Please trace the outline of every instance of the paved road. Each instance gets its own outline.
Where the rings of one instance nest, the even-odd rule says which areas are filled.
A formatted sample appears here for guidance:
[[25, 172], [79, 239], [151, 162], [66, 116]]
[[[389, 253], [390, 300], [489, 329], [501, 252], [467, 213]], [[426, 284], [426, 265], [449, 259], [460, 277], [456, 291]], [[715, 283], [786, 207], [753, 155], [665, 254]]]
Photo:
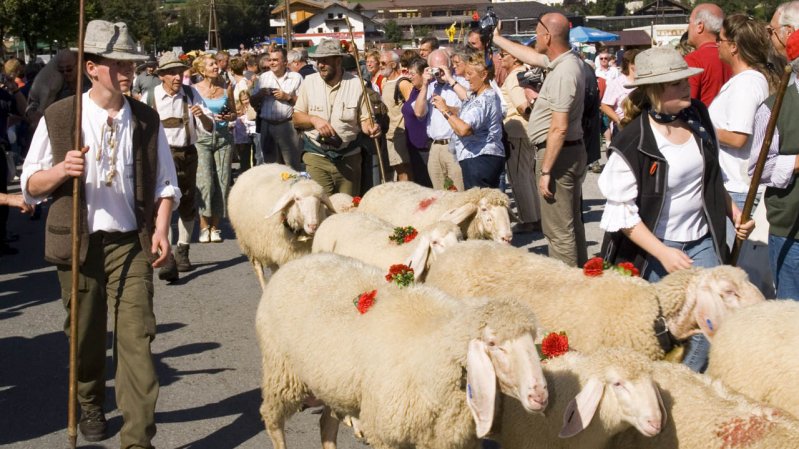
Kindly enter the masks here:
[[[259, 298], [259, 286], [246, 260], [241, 254], [231, 231], [228, 227], [223, 234], [225, 242], [216, 244], [192, 244], [191, 259], [198, 269], [184, 275], [177, 284], [168, 285], [156, 279], [155, 313], [158, 320], [158, 335], [152, 346], [161, 385], [156, 417], [159, 429], [153, 444], [160, 449], [220, 449], [233, 448], [260, 449], [272, 447], [259, 416], [260, 394], [260, 361], [253, 326], [255, 312]], [[12, 210], [9, 228], [21, 236], [15, 246], [22, 250], [20, 255], [0, 257], [0, 446], [11, 449], [47, 449], [67, 447], [65, 427], [68, 367], [68, 344], [62, 328], [65, 317], [54, 268], [42, 261], [44, 220], [31, 221]], [[590, 172], [585, 182], [585, 220], [590, 254], [597, 253], [601, 237], [598, 227], [602, 202], [596, 189], [596, 175]], [[288, 445], [293, 448], [318, 447], [318, 416], [307, 410], [296, 415], [287, 424]], [[117, 449], [121, 419], [117, 410], [108, 415], [112, 437], [100, 443], [86, 443], [79, 439], [79, 447]], [[546, 247], [541, 234], [517, 235], [513, 243], [541, 253]], [[351, 430], [342, 426], [339, 437], [340, 448], [347, 449], [367, 447], [354, 440]], [[113, 381], [108, 381], [106, 410], [114, 410]]]

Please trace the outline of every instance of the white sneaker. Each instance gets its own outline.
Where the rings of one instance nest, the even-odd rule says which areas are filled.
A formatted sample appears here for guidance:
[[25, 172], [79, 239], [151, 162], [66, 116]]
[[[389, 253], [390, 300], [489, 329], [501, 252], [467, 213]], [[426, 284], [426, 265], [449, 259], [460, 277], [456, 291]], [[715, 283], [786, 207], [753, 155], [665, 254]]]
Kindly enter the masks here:
[[205, 229], [201, 229], [198, 241], [201, 243], [209, 243], [210, 241], [210, 228], [203, 228]]
[[221, 236], [221, 231], [218, 229], [212, 228], [210, 232], [210, 241], [215, 243], [219, 243], [223, 241], [222, 237]]

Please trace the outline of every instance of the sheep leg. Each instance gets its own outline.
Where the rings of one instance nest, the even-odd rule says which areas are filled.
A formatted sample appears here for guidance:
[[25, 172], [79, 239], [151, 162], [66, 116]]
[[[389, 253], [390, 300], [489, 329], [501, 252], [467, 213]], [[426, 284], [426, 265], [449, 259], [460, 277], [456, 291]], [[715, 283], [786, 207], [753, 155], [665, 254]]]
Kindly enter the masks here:
[[323, 449], [336, 449], [337, 437], [339, 423], [339, 419], [334, 416], [329, 406], [325, 406], [322, 412], [319, 423], [320, 427], [320, 432]]
[[284, 430], [285, 419], [281, 417], [275, 421], [266, 421], [266, 429], [272, 442], [273, 449], [286, 449], [285, 435]]
[[251, 264], [254, 271], [256, 275], [263, 292], [266, 287], [266, 282], [264, 277], [263, 268], [262, 264], [257, 260], [255, 258], [251, 258]]

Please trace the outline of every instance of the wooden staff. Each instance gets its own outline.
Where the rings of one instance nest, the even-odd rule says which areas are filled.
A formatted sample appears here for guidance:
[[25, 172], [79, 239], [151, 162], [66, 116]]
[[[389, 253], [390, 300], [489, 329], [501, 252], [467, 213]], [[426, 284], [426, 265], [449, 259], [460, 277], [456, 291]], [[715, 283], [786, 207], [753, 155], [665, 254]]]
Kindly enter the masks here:
[[[358, 50], [351, 24], [348, 17], [345, 17], [351, 39], [353, 54], [355, 59], [358, 76], [364, 89], [366, 89], [365, 83], [361, 71]], [[373, 138], [375, 143], [381, 179], [381, 183], [386, 183], [386, 178], [379, 135], [378, 137]], [[378, 124], [375, 119], [371, 101], [368, 94], [364, 91], [370, 118], [373, 124]]]
[[[68, 424], [67, 433], [71, 448], [75, 449], [77, 442], [77, 378], [78, 326], [78, 291], [80, 263], [79, 259], [81, 232], [81, 204], [80, 200], [81, 178], [76, 176], [73, 180], [72, 209], [72, 234], [70, 317], [69, 391], [68, 404]], [[79, 0], [79, 24], [76, 72], [77, 79], [74, 100], [75, 115], [73, 141], [73, 149], [82, 149], [81, 135], [82, 131], [82, 97], [83, 85], [85, 24], [84, 26], [85, 9], [84, 0]]]
[[[749, 221], [755, 199], [774, 134], [782, 105], [784, 96], [792, 71], [791, 64], [785, 66], [780, 82], [763, 141], [751, 181], [742, 213], [741, 212], [740, 223], [745, 223]], [[736, 266], [739, 255], [744, 241], [740, 239], [736, 236], [730, 259], [730, 265]]]

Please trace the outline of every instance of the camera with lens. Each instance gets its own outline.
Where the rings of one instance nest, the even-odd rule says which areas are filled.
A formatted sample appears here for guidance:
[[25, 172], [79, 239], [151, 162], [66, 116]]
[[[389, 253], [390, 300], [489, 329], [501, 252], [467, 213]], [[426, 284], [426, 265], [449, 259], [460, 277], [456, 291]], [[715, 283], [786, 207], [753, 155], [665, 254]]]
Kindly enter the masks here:
[[488, 47], [492, 41], [493, 33], [499, 22], [498, 16], [494, 13], [492, 6], [488, 6], [485, 15], [481, 17], [479, 23], [481, 40], [486, 47]]
[[444, 74], [442, 69], [438, 67], [435, 67], [431, 69], [431, 73], [433, 77], [438, 78], [444, 77], [443, 76]]
[[543, 69], [538, 67], [535, 67], [522, 72], [517, 72], [517, 79], [520, 87], [529, 88], [537, 92], [539, 92], [542, 86], [545, 76]]
[[343, 144], [343, 140], [341, 138], [338, 134], [335, 134], [331, 136], [319, 136], [319, 141], [320, 143], [338, 148]]

